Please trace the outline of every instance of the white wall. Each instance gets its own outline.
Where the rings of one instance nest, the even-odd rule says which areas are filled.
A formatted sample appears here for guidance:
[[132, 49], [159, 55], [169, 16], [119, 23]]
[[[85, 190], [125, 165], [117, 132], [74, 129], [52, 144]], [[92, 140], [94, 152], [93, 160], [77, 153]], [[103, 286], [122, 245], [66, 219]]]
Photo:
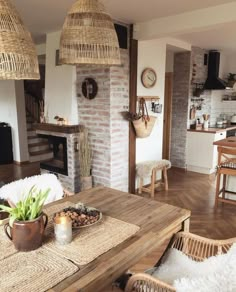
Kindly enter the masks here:
[[78, 118], [76, 90], [76, 67], [69, 65], [55, 66], [55, 58], [56, 50], [59, 49], [60, 32], [55, 32], [47, 34], [46, 53], [46, 71], [45, 94], [45, 114], [48, 115], [49, 120], [47, 121], [50, 123], [55, 123], [54, 117], [57, 115], [67, 119], [69, 124], [78, 124]]
[[0, 121], [9, 123], [12, 128], [13, 157], [14, 161], [21, 162], [29, 161], [28, 152], [27, 137], [26, 124], [25, 105], [23, 85], [23, 81], [16, 81], [10, 80], [8, 81], [0, 81]]
[[[138, 65], [137, 88], [137, 92], [138, 96], [160, 96], [160, 103], [163, 104], [164, 102], [164, 93], [165, 77], [166, 55], [166, 43], [160, 40], [153, 40], [151, 41], [140, 41], [138, 44]], [[157, 120], [153, 130], [150, 136], [143, 139], [137, 138], [136, 149], [136, 163], [141, 162], [147, 160], [157, 160], [162, 158], [162, 151], [163, 129], [163, 114], [155, 114], [151, 112], [151, 104], [149, 101], [148, 104], [149, 114], [157, 116]], [[141, 82], [141, 74], [143, 70], [148, 67], [152, 67], [156, 72], [157, 76], [157, 82], [153, 88], [148, 89], [143, 86]]]
[[46, 43], [42, 44], [36, 45], [36, 49], [37, 55], [45, 55], [46, 53]]
[[228, 73], [236, 73], [236, 54], [231, 54], [223, 52], [221, 54], [220, 71], [220, 76], [224, 78], [224, 79], [227, 78]]
[[[143, 41], [139, 41], [138, 46], [138, 65], [137, 88], [137, 96], [160, 96], [160, 102], [163, 106], [162, 113], [160, 114], [154, 114], [151, 110], [151, 102], [147, 102], [149, 113], [157, 117], [157, 120], [153, 130], [150, 136], [143, 139], [137, 138], [136, 145], [136, 163], [148, 160], [158, 160], [162, 159], [163, 130], [164, 97], [165, 85], [165, 80], [166, 66], [171, 70], [173, 65], [171, 60], [173, 56], [167, 56], [167, 49], [170, 45], [180, 49], [180, 51], [186, 51], [191, 50], [191, 45], [185, 42], [179, 41], [175, 39], [171, 38], [163, 38], [163, 39]], [[148, 89], [143, 86], [141, 82], [141, 74], [143, 70], [148, 67], [152, 67], [156, 71], [157, 77], [157, 82], [153, 88]], [[171, 57], [168, 64], [166, 62], [168, 57]], [[145, 184], [151, 181], [149, 180], [144, 181]]]

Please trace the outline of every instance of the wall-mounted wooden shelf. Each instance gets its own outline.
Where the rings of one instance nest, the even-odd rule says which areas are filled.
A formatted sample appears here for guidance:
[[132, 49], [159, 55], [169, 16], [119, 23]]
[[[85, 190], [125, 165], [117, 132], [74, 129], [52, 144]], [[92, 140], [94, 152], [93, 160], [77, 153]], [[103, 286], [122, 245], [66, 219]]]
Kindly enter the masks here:
[[146, 102], [147, 101], [151, 101], [160, 100], [160, 97], [156, 96], [138, 96], [137, 99], [138, 102], [141, 98], [144, 98]]

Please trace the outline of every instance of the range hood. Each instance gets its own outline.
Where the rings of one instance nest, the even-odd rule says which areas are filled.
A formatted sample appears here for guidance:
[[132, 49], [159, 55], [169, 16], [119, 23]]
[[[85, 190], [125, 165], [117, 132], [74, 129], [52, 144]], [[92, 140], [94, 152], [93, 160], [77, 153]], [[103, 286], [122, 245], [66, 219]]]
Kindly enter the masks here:
[[208, 61], [208, 76], [206, 82], [204, 86], [204, 89], [209, 90], [221, 90], [226, 88], [226, 84], [223, 80], [219, 78], [219, 74], [220, 58], [220, 53], [217, 51], [213, 50], [209, 52]]

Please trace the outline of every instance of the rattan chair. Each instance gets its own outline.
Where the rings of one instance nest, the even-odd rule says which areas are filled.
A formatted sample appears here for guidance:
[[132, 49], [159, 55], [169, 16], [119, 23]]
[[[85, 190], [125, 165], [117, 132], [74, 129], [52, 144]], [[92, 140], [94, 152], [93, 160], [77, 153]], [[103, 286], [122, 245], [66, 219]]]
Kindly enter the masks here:
[[[181, 232], [176, 234], [173, 241], [170, 245], [170, 247], [178, 249], [191, 258], [196, 261], [202, 261], [207, 258], [219, 254], [226, 253], [232, 245], [234, 243], [236, 243], [236, 238], [225, 240], [213, 240], [209, 239], [193, 234], [186, 232]], [[129, 280], [126, 286], [125, 292], [140, 292], [144, 291], [157, 292], [172, 292], [176, 291], [174, 287], [157, 279], [150, 275], [143, 273], [139, 273], [132, 276]], [[159, 265], [161, 260], [157, 263], [157, 267]]]

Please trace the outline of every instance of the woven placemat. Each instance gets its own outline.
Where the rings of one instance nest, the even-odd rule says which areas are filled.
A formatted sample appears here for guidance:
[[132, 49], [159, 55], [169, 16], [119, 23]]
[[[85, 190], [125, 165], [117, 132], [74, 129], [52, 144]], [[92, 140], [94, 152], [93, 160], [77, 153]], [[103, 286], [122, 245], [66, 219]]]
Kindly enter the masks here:
[[13, 244], [10, 240], [6, 235], [3, 226], [0, 226], [0, 260], [2, 260], [18, 252], [17, 251], [16, 249], [15, 249]]
[[56, 244], [54, 237], [53, 231], [52, 229], [50, 239], [44, 245], [44, 247], [59, 255], [64, 257], [70, 260], [79, 265], [85, 265], [92, 261], [101, 255], [124, 241], [136, 233], [139, 229], [141, 228], [133, 224], [130, 224], [125, 222], [108, 216], [104, 216], [102, 220], [96, 224], [87, 228], [77, 229], [73, 230], [73, 239], [71, 243], [63, 246]]
[[72, 275], [79, 270], [77, 266], [65, 259], [56, 255], [42, 248], [35, 251], [30, 252], [26, 253], [19, 253], [15, 254], [8, 258], [1, 261], [0, 270], [1, 279], [0, 282], [0, 291], [9, 292], [26, 292], [24, 291], [42, 292], [47, 290], [59, 283], [66, 278]]

